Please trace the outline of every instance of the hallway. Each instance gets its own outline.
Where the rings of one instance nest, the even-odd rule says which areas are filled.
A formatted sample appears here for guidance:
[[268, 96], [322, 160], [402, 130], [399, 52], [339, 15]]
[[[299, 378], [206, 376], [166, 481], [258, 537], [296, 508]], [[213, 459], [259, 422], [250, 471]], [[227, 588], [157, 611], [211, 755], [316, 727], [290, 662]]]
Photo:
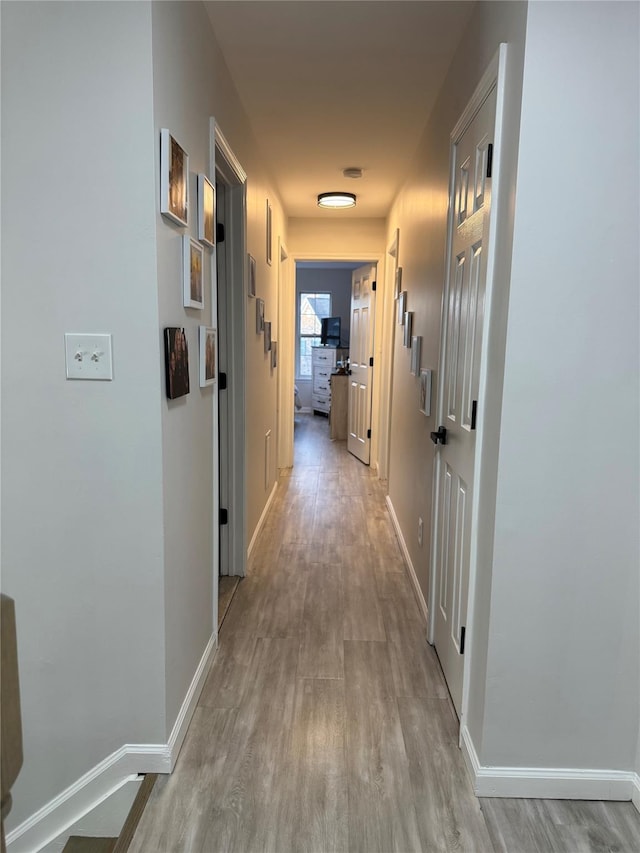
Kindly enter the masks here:
[[345, 442], [329, 442], [326, 419], [296, 415], [295, 468], [281, 478], [272, 507], [255, 548], [247, 577], [240, 583], [220, 632], [220, 646], [173, 775], [159, 778], [130, 849], [134, 853], [292, 851], [386, 853], [405, 851], [532, 853], [554, 851], [633, 850], [640, 819], [630, 803], [572, 803], [518, 800], [485, 800], [494, 848], [478, 801], [473, 794], [457, 742], [457, 724], [434, 650], [426, 642], [424, 628], [385, 505], [383, 484], [346, 451]]

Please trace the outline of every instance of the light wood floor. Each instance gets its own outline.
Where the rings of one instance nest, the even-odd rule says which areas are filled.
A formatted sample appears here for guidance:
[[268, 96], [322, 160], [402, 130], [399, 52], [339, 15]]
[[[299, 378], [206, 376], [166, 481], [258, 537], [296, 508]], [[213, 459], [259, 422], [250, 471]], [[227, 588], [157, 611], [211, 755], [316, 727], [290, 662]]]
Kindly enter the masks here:
[[[457, 723], [435, 653], [425, 641], [425, 631], [385, 506], [383, 486], [368, 469], [347, 453], [344, 442], [329, 442], [327, 420], [296, 415], [295, 468], [281, 479], [275, 501], [253, 553], [247, 577], [240, 582], [222, 627], [218, 651], [173, 775], [159, 778], [131, 846], [132, 853], [155, 851], [313, 853], [418, 851], [500, 853], [568, 851], [640, 850], [640, 846], [605, 846], [628, 836], [603, 830], [568, 833], [531, 830], [538, 819], [570, 824], [565, 811], [544, 819], [538, 812], [516, 817], [503, 811], [516, 801], [487, 801], [489, 827], [472, 792], [457, 742]], [[583, 812], [581, 824], [594, 830], [592, 813]], [[636, 828], [630, 815], [627, 830]]]

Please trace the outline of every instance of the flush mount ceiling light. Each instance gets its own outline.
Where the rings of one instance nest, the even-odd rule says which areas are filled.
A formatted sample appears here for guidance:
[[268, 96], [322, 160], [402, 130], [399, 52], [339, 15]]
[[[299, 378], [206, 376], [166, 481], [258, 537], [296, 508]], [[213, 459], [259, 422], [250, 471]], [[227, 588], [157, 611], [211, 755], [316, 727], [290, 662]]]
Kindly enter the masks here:
[[326, 208], [337, 209], [353, 207], [356, 205], [356, 198], [355, 194], [341, 191], [327, 192], [319, 194], [317, 201], [318, 206]]

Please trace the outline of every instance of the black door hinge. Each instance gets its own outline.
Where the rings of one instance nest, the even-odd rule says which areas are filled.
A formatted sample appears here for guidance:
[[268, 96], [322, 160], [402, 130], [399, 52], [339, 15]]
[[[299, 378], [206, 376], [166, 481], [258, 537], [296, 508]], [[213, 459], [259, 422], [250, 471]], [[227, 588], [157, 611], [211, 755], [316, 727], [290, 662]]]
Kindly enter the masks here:
[[377, 288], [377, 282], [373, 280], [371, 288], [372, 292], [375, 292]]
[[219, 373], [219, 389], [222, 390], [226, 390], [227, 388], [227, 374], [223, 372]]
[[487, 149], [487, 166], [486, 177], [491, 179], [492, 175], [492, 170], [493, 148], [493, 144], [489, 143]]
[[477, 408], [477, 400], [472, 401], [471, 423], [470, 428], [472, 430], [476, 430]]
[[228, 510], [225, 508], [220, 508], [219, 515], [219, 522], [221, 526], [228, 524]]
[[368, 429], [367, 432], [367, 438], [370, 439], [371, 437], [371, 429]]
[[224, 242], [225, 238], [225, 227], [223, 223], [216, 223], [216, 242]]
[[369, 362], [369, 366], [372, 367], [373, 367], [374, 363], [374, 358], [372, 357], [370, 357]]
[[465, 639], [466, 629], [465, 627], [461, 627], [460, 642], [460, 654], [462, 655], [464, 654], [465, 644]]

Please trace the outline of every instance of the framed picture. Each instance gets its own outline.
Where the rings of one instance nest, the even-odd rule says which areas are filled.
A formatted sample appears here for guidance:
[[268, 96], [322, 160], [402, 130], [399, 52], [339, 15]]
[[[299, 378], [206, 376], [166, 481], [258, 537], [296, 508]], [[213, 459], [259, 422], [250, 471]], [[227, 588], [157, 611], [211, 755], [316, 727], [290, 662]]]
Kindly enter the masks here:
[[189, 156], [167, 129], [162, 129], [160, 145], [161, 184], [160, 189], [160, 212], [177, 224], [184, 226], [188, 226], [188, 215], [189, 201], [188, 196]]
[[398, 323], [403, 325], [405, 321], [406, 308], [407, 300], [407, 292], [403, 291], [400, 295], [398, 302]]
[[188, 235], [183, 235], [183, 306], [201, 309], [204, 307], [203, 262], [204, 253], [202, 245]]
[[271, 341], [271, 368], [273, 369], [277, 368], [277, 345], [278, 347], [277, 341]]
[[216, 372], [216, 333], [215, 329], [201, 325], [199, 328], [200, 382], [200, 387], [206, 387], [214, 384]]
[[197, 191], [198, 197], [198, 238], [201, 242], [210, 247], [214, 247], [215, 243], [215, 187], [204, 174], [200, 173], [198, 176]]
[[404, 347], [409, 348], [411, 347], [412, 337], [412, 322], [413, 312], [406, 311], [404, 319]]
[[419, 376], [420, 370], [421, 344], [422, 336], [412, 336], [411, 341], [411, 374], [415, 376]]
[[272, 209], [269, 201], [267, 198], [266, 205], [266, 259], [268, 264], [272, 265]]
[[166, 391], [168, 399], [175, 399], [186, 395], [190, 392], [189, 379], [188, 347], [184, 328], [176, 327], [168, 327], [164, 329], [165, 344]]
[[256, 298], [256, 333], [260, 334], [264, 331], [265, 327], [264, 314], [264, 300], [260, 298]]
[[397, 267], [395, 275], [395, 300], [399, 299], [402, 291], [402, 267]]
[[256, 297], [256, 262], [252, 255], [248, 254], [248, 297]]
[[264, 322], [264, 352], [266, 353], [270, 352], [271, 348], [271, 322]]
[[431, 416], [431, 399], [432, 377], [432, 371], [429, 369], [420, 369], [420, 383], [419, 408], [422, 413], [427, 416]]

